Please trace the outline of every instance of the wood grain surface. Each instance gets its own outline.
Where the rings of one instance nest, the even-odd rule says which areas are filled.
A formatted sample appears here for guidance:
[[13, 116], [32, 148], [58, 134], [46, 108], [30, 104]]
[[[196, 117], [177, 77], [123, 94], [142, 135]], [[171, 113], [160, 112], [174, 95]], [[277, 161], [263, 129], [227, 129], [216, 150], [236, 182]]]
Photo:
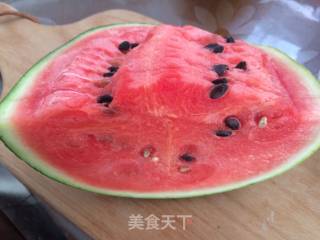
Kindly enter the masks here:
[[[152, 200], [132, 199], [103, 196], [78, 190], [55, 182], [41, 175], [18, 159], [1, 144], [0, 153], [0, 160], [35, 193], [47, 202], [95, 239], [101, 240], [112, 239], [122, 240], [126, 239], [175, 239], [252, 240], [262, 239], [275, 240], [313, 240], [320, 239], [320, 169], [319, 152], [310, 159], [287, 173], [271, 180], [242, 189], [222, 194], [190, 199], [172, 200]], [[4, 88], [5, 94], [25, 71], [37, 60], [51, 50], [65, 42], [76, 34], [94, 26], [118, 22], [155, 22], [151, 19], [135, 13], [122, 10], [114, 10], [101, 13], [70, 25], [58, 26], [44, 26], [15, 17], [0, 17], [0, 68], [4, 81]], [[153, 214], [160, 218], [164, 215], [192, 215], [192, 221], [188, 221], [186, 229], [182, 230], [181, 221], [175, 223], [176, 229], [150, 230], [128, 230], [128, 219], [131, 214], [140, 214], [145, 217]]]

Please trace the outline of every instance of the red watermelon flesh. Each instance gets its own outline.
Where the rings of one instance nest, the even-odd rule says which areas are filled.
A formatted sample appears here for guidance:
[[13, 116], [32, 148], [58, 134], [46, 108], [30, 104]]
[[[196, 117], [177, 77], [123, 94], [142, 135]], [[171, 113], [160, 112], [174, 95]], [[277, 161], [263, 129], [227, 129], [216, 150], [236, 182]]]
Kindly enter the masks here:
[[[301, 76], [289, 65], [262, 49], [239, 40], [227, 43], [225, 38], [190, 26], [182, 27], [161, 25], [157, 26], [126, 26], [101, 29], [82, 38], [58, 54], [38, 73], [30, 87], [19, 100], [17, 107], [11, 117], [12, 124], [24, 145], [48, 165], [77, 182], [100, 189], [141, 193], [154, 192], [190, 191], [224, 186], [260, 176], [287, 163], [289, 159], [310, 143], [319, 132], [319, 100], [301, 80]], [[209, 96], [217, 86], [211, 81], [226, 78], [227, 91], [216, 99]], [[124, 41], [140, 44], [126, 51], [119, 51], [119, 45]], [[240, 125], [236, 131], [226, 124], [227, 117], [234, 117]], [[220, 63], [228, 66], [228, 70], [220, 77], [213, 68]], [[98, 103], [102, 96], [113, 96], [109, 104]], [[215, 52], [207, 45], [223, 46], [223, 52]], [[118, 68], [112, 76], [106, 76], [111, 66]], [[239, 62], [245, 62], [245, 67], [239, 67]], [[226, 134], [231, 136], [219, 136], [219, 131]]]

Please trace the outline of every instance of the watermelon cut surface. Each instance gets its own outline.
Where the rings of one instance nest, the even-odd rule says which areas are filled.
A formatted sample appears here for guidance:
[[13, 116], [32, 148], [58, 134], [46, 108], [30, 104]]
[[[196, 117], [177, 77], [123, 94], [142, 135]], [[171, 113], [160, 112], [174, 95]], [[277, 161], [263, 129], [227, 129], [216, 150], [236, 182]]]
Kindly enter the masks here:
[[191, 26], [177, 27], [166, 25], [122, 24], [95, 28], [81, 34], [43, 58], [26, 73], [0, 104], [0, 135], [5, 144], [17, 155], [33, 167], [51, 178], [73, 186], [100, 193], [121, 196], [155, 198], [189, 197], [226, 191], [245, 186], [282, 173], [306, 158], [320, 146], [320, 87], [315, 78], [306, 69], [275, 49], [250, 45], [240, 40], [230, 41], [222, 37]]

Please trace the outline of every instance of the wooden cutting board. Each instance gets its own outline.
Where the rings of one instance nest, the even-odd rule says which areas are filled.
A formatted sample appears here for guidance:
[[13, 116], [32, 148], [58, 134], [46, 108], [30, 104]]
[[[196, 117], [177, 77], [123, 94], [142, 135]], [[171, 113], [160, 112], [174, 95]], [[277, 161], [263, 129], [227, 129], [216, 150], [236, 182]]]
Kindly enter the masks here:
[[[112, 239], [122, 240], [126, 239], [174, 239], [253, 240], [262, 239], [283, 240], [320, 239], [320, 169], [319, 152], [309, 160], [280, 177], [242, 189], [222, 194], [190, 199], [174, 200], [150, 200], [132, 199], [103, 196], [78, 190], [55, 182], [41, 175], [19, 160], [1, 144], [0, 153], [0, 160], [35, 193], [95, 239], [103, 240]], [[24, 19], [10, 16], [0, 17], [0, 68], [4, 81], [4, 89], [5, 93], [33, 63], [48, 52], [84, 30], [99, 25], [120, 22], [156, 22], [154, 20], [136, 13], [122, 10], [114, 10], [101, 13], [72, 24], [60, 26], [43, 26]], [[128, 219], [132, 214], [146, 217], [152, 214], [162, 219], [166, 215], [192, 215], [184, 231], [180, 219], [176, 219], [175, 230], [167, 228], [160, 230], [128, 230]]]

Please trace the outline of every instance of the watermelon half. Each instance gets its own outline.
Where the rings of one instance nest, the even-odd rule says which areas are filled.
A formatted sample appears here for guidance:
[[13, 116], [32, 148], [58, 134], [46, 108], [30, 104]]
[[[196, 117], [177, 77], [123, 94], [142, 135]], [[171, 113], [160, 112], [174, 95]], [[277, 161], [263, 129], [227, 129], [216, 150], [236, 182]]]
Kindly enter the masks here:
[[287, 170], [305, 159], [320, 146], [320, 86], [309, 71], [279, 51], [268, 47], [254, 46], [230, 37], [225, 38], [191, 26], [179, 27], [164, 25], [120, 24], [94, 28], [79, 35], [43, 58], [26, 73], [0, 104], [0, 134], [3, 141], [13, 152], [31, 166], [49, 177], [72, 186], [99, 193], [131, 197], [154, 198], [172, 198], [196, 196], [226, 191], [238, 188], [270, 178]]

